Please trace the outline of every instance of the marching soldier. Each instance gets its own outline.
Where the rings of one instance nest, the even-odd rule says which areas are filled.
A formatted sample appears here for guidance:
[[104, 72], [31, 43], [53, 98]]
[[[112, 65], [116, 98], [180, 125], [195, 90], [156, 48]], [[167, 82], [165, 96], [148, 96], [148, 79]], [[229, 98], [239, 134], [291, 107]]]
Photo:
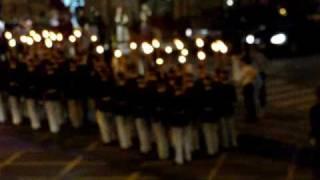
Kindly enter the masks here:
[[22, 113], [20, 107], [21, 84], [21, 69], [20, 69], [18, 60], [14, 58], [11, 58], [9, 62], [8, 72], [7, 77], [9, 78], [8, 81], [8, 82], [9, 104], [12, 121], [14, 125], [20, 125], [22, 122]]
[[114, 109], [115, 117], [115, 122], [117, 130], [118, 139], [120, 144], [121, 149], [127, 149], [131, 147], [132, 145], [132, 140], [130, 136], [130, 130], [128, 121], [125, 117], [127, 116], [128, 105], [127, 98], [126, 83], [126, 79], [123, 73], [118, 73], [115, 82], [116, 83], [115, 88], [113, 92], [113, 94], [115, 105]]
[[60, 97], [61, 99], [60, 93], [58, 87], [59, 87], [59, 83], [58, 74], [57, 75], [55, 64], [48, 59], [44, 59], [43, 62], [44, 70], [42, 80], [42, 86], [44, 101], [45, 108], [49, 125], [50, 132], [54, 134], [56, 134], [60, 131], [60, 127], [63, 122], [63, 117], [61, 112]]
[[169, 145], [168, 138], [167, 138], [165, 126], [168, 125], [169, 117], [169, 112], [170, 108], [168, 107], [170, 104], [170, 98], [171, 96], [168, 84], [166, 83], [164, 78], [159, 76], [156, 84], [152, 83], [148, 84], [150, 90], [149, 93], [148, 100], [150, 97], [150, 99], [147, 103], [146, 106], [151, 106], [148, 102], [153, 101], [154, 105], [150, 110], [152, 113], [152, 124], [151, 124], [157, 148], [158, 156], [160, 160], [168, 159], [169, 155]]
[[235, 127], [234, 117], [235, 111], [235, 104], [237, 100], [236, 90], [234, 86], [229, 82], [228, 73], [227, 71], [223, 70], [217, 72], [217, 76], [218, 81], [217, 83], [217, 87], [219, 90], [219, 100], [219, 104], [218, 108], [221, 116], [220, 123], [221, 138], [222, 142], [221, 143], [222, 147], [227, 149], [228, 148], [237, 146], [237, 137]]
[[[99, 76], [97, 76], [98, 80], [97, 84], [96, 107], [97, 105], [96, 117], [101, 136], [102, 141], [106, 144], [111, 143], [114, 138], [113, 123], [112, 119], [113, 105], [113, 101], [112, 96], [114, 87], [114, 83], [110, 72], [108, 72], [108, 68], [100, 63], [96, 63], [95, 66], [95, 70], [98, 72]], [[100, 59], [99, 62], [101, 61]]]
[[26, 70], [24, 74], [24, 86], [25, 92], [24, 92], [26, 100], [26, 104], [27, 112], [29, 118], [31, 122], [31, 127], [33, 130], [37, 130], [41, 128], [41, 125], [39, 113], [37, 104], [39, 99], [39, 88], [40, 74], [38, 69], [36, 66], [37, 57], [35, 53], [33, 55], [28, 58], [30, 59], [27, 59], [27, 65]]

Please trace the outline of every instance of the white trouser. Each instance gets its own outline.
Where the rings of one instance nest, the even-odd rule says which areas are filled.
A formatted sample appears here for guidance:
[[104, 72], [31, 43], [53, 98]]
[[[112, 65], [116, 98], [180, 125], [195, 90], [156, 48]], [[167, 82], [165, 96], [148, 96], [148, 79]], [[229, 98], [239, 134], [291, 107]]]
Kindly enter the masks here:
[[0, 123], [4, 123], [6, 119], [6, 113], [4, 101], [4, 98], [2, 94], [0, 94]]
[[156, 143], [157, 147], [157, 151], [159, 159], [164, 160], [164, 159], [168, 159], [169, 155], [169, 144], [168, 140], [166, 136], [165, 130], [161, 123], [159, 122], [152, 122], [152, 128]]
[[179, 164], [183, 164], [184, 163], [184, 159], [188, 161], [191, 161], [192, 159], [192, 126], [187, 126], [185, 127], [175, 127], [171, 128], [171, 132], [172, 142], [175, 152], [175, 160], [174, 158], [175, 163]]
[[219, 148], [218, 131], [218, 129], [217, 124], [213, 123], [203, 123], [202, 126], [203, 131], [206, 145], [207, 149], [207, 153], [210, 155], [213, 155], [217, 153]]
[[49, 128], [51, 133], [58, 133], [60, 130], [60, 125], [62, 124], [63, 120], [59, 102], [51, 100], [47, 100], [49, 101], [45, 101], [45, 107], [47, 115], [48, 122], [49, 124]]
[[121, 149], [127, 149], [131, 147], [132, 146], [132, 142], [130, 137], [128, 124], [124, 118], [125, 117], [117, 115], [115, 118], [115, 121], [117, 129], [118, 137]]
[[31, 127], [33, 130], [37, 130], [41, 128], [40, 120], [39, 115], [37, 111], [36, 102], [34, 99], [27, 99], [26, 101], [26, 105], [27, 113], [31, 123]]
[[99, 128], [102, 141], [107, 144], [111, 142], [112, 140], [112, 128], [111, 121], [106, 117], [106, 113], [103, 112], [99, 110], [96, 111], [96, 115], [97, 123]]
[[222, 145], [225, 148], [230, 148], [230, 146], [233, 147], [237, 147], [237, 135], [235, 126], [234, 119], [233, 117], [230, 117], [226, 118], [222, 118], [220, 122], [221, 135]]
[[19, 105], [19, 101], [18, 97], [12, 96], [10, 96], [9, 99], [10, 110], [12, 118], [12, 121], [14, 125], [20, 125], [22, 121], [22, 117]]
[[142, 153], [146, 153], [150, 152], [151, 148], [150, 133], [148, 129], [147, 124], [145, 120], [141, 118], [138, 118], [135, 120], [137, 132], [139, 141], [140, 141], [140, 152]]
[[82, 123], [83, 115], [82, 107], [80, 102], [76, 100], [68, 100], [68, 110], [69, 118], [73, 127], [76, 128], [77, 128], [81, 127]]

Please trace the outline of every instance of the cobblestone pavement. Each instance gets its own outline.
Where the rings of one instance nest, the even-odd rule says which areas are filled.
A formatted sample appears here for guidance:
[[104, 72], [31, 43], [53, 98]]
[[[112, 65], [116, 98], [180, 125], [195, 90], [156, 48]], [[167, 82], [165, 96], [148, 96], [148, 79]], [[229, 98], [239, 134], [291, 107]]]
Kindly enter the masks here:
[[137, 146], [128, 151], [121, 151], [117, 143], [106, 146], [100, 143], [96, 128], [92, 127], [85, 130], [76, 131], [69, 128], [63, 129], [63, 134], [56, 136], [49, 134], [45, 128], [38, 132], [32, 132], [27, 124], [21, 127], [14, 127], [10, 124], [0, 125], [0, 179], [33, 179], [120, 179], [143, 179], [147, 180], [158, 179], [208, 179], [231, 180], [257, 180], [263, 179], [308, 180], [313, 178], [313, 172], [308, 158], [312, 159], [306, 151], [308, 136], [308, 131], [307, 111], [314, 101], [313, 86], [318, 83], [317, 74], [320, 68], [316, 56], [306, 59], [273, 61], [268, 83], [268, 94], [270, 103], [265, 116], [256, 124], [247, 124], [240, 121], [239, 126], [240, 135], [239, 140], [240, 147], [236, 150], [228, 152], [222, 152], [214, 157], [206, 157], [204, 152], [196, 153], [192, 162], [183, 166], [176, 166], [170, 161], [158, 161], [154, 152], [147, 156], [139, 154]]

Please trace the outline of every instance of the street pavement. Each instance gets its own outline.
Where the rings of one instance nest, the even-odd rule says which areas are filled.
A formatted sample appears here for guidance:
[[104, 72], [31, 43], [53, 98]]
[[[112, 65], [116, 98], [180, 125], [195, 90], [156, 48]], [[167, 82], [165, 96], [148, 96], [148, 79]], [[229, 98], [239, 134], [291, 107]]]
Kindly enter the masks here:
[[294, 60], [276, 60], [271, 63], [268, 84], [268, 92], [269, 104], [264, 117], [256, 124], [250, 124], [243, 122], [240, 116], [238, 123], [239, 135], [239, 148], [230, 151], [222, 152], [214, 157], [207, 157], [204, 152], [197, 152], [192, 162], [182, 166], [174, 165], [171, 160], [161, 161], [157, 160], [155, 151], [145, 157], [138, 152], [138, 146], [127, 151], [121, 150], [116, 142], [109, 145], [103, 145], [99, 140], [97, 129], [94, 125], [82, 130], [72, 130], [68, 127], [64, 127], [60, 135], [50, 135], [45, 128], [37, 132], [31, 131], [27, 123], [20, 127], [14, 127], [9, 122], [0, 126], [0, 180], [20, 179], [24, 180], [43, 179], [70, 179], [109, 180], [126, 179], [130, 180], [175, 179], [242, 180], [275, 180], [279, 179], [288, 180], [299, 180], [320, 179], [312, 175], [314, 171], [311, 165], [312, 156], [308, 152], [308, 134], [309, 130], [308, 117], [308, 110], [314, 102], [313, 89], [319, 83], [317, 79], [320, 67], [316, 57], [312, 57]]

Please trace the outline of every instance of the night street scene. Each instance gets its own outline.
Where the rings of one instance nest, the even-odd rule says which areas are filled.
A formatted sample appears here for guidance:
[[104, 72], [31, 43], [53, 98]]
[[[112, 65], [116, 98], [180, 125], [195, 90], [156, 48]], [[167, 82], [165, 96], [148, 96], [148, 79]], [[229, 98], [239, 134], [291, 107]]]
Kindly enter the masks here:
[[320, 180], [320, 0], [0, 0], [0, 180], [172, 180]]

